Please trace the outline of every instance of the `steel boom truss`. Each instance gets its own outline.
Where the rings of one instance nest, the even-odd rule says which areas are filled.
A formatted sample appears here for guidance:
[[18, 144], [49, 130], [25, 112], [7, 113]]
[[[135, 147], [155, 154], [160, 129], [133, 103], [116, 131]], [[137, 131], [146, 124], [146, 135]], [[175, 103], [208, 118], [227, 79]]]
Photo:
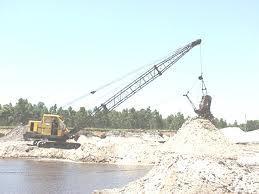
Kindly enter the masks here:
[[136, 93], [165, 72], [167, 70], [171, 67], [181, 58], [194, 47], [200, 44], [201, 43], [201, 39], [197, 39], [197, 40], [190, 43], [176, 50], [172, 55], [160, 62], [155, 65], [136, 79], [119, 91], [99, 106], [94, 112], [101, 111], [103, 110], [110, 111], [114, 109], [118, 106]]

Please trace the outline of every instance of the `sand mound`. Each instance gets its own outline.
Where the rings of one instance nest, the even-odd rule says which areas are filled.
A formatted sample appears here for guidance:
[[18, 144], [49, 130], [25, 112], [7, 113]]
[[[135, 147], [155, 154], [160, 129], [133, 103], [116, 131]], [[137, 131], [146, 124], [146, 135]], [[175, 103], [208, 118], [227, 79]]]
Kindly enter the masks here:
[[221, 129], [221, 131], [225, 136], [227, 139], [233, 143], [259, 143], [259, 130], [257, 130], [246, 132], [237, 127], [229, 127]]
[[182, 154], [203, 155], [209, 155], [215, 157], [235, 157], [239, 152], [238, 147], [229, 142], [226, 137], [222, 133], [222, 132], [215, 127], [210, 121], [202, 119], [197, 119], [193, 120], [188, 120], [179, 130], [176, 135], [167, 142], [165, 146], [167, 147], [171, 147], [174, 152]]
[[124, 188], [104, 190], [100, 193], [176, 193], [236, 193], [240, 192], [245, 193], [257, 193], [259, 186], [257, 179], [259, 174], [255, 172], [250, 172], [246, 167], [238, 165], [234, 160], [224, 159], [218, 160], [211, 158], [207, 158], [175, 154], [172, 156], [171, 161], [168, 165], [157, 165], [144, 177], [128, 184]]
[[259, 175], [258, 171], [252, 172], [249, 168], [238, 163], [235, 158], [239, 153], [239, 149], [235, 144], [231, 144], [225, 137], [221, 131], [219, 130], [209, 121], [201, 119], [197, 119], [187, 121], [173, 138], [172, 138], [161, 147], [160, 160], [146, 176], [136, 181], [130, 183], [122, 188], [101, 191], [104, 193], [209, 193], [214, 192], [218, 193], [229, 192], [247, 192], [249, 193], [258, 191], [259, 187], [258, 179]]
[[236, 127], [229, 127], [221, 129], [220, 130], [229, 141], [233, 143], [240, 143], [238, 142], [242, 141], [242, 136], [243, 138], [244, 130], [243, 132], [240, 128]]

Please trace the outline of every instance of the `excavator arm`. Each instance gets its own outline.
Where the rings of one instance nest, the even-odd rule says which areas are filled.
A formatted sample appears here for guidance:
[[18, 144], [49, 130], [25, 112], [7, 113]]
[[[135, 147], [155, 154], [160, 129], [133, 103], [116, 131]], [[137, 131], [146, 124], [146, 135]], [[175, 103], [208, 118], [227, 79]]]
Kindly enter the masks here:
[[194, 104], [191, 100], [188, 95], [188, 93], [183, 95], [184, 96], [188, 99], [188, 100], [192, 106], [194, 111], [196, 112], [197, 110], [196, 106]]
[[99, 111], [105, 110], [107, 111], [111, 111], [136, 93], [154, 80], [158, 77], [160, 76], [167, 70], [171, 67], [181, 58], [194, 47], [200, 44], [201, 43], [201, 39], [197, 39], [197, 40], [190, 43], [176, 50], [172, 55], [160, 62], [155, 65], [136, 79], [122, 89], [112, 96], [98, 107], [97, 108], [93, 113], [94, 114]]

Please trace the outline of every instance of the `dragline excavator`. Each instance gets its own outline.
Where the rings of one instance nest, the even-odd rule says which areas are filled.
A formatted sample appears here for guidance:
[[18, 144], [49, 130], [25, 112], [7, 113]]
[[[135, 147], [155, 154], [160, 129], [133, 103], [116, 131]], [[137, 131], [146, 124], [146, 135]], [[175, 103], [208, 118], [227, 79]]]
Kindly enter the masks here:
[[[171, 67], [188, 52], [193, 48], [201, 43], [201, 39], [196, 40], [176, 50], [172, 55], [167, 58], [156, 64], [136, 79], [126, 86], [103, 103], [92, 113], [95, 114], [101, 111], [110, 111], [114, 109], [129, 98], [139, 91], [147, 85], [160, 76], [167, 70]], [[28, 130], [24, 135], [24, 140], [34, 140], [33, 145], [41, 147], [48, 147], [73, 148], [78, 148], [81, 144], [68, 142], [66, 141], [75, 137], [75, 135], [68, 130], [64, 123], [62, 119], [59, 115], [47, 115], [47, 114], [43, 116], [42, 121], [29, 121], [29, 125]], [[93, 94], [94, 92], [90, 92]]]

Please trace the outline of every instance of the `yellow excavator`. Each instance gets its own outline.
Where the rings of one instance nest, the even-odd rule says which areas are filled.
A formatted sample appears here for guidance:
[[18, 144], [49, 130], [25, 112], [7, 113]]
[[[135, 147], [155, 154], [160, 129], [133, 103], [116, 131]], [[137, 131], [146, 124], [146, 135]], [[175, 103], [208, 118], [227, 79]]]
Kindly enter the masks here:
[[25, 140], [33, 140], [33, 144], [32, 145], [40, 147], [48, 148], [52, 147], [56, 148], [71, 149], [76, 149], [80, 147], [80, 144], [75, 142], [67, 142], [68, 139], [73, 139], [77, 140], [77, 138], [75, 135], [71, 135], [70, 131], [67, 128], [61, 116], [52, 114], [44, 114], [41, 121], [36, 121], [30, 120], [28, 124], [28, 129], [26, 133], [23, 136]]
[[[167, 70], [171, 67], [181, 58], [193, 48], [201, 43], [201, 39], [196, 40], [178, 49], [171, 55], [165, 59], [158, 63], [153, 66], [145, 72], [107, 100], [94, 110], [92, 116], [102, 111], [110, 111], [114, 109], [118, 106], [136, 93], [154, 80], [159, 77]], [[50, 148], [48, 147], [61, 148], [66, 148], [68, 149], [81, 147], [79, 143], [70, 143], [66, 141], [69, 139], [78, 138], [73, 134], [69, 132], [64, 123], [62, 118], [58, 115], [44, 114], [41, 121], [29, 121], [29, 125], [28, 130], [24, 135], [24, 140], [34, 140], [32, 144], [39, 147], [43, 147]], [[89, 94], [93, 94], [97, 91], [93, 91]]]

